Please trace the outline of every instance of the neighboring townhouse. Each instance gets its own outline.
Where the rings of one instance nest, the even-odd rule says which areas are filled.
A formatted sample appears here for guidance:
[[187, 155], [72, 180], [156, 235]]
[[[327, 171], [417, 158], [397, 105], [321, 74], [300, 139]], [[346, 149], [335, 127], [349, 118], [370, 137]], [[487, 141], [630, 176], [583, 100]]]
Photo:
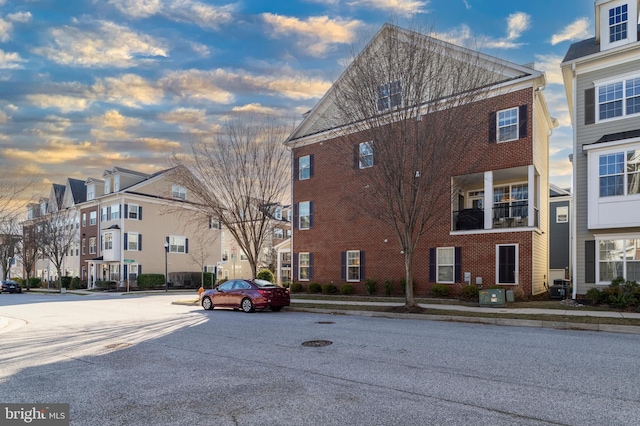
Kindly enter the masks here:
[[550, 211], [549, 224], [549, 285], [553, 285], [555, 280], [571, 280], [572, 273], [571, 266], [571, 224], [572, 194], [568, 189], [564, 189], [550, 183], [549, 213]]
[[[499, 69], [494, 86], [487, 88], [487, 97], [481, 100], [483, 131], [475, 136], [478, 140], [467, 151], [459, 153], [456, 163], [440, 170], [446, 181], [446, 188], [454, 195], [442, 205], [442, 220], [418, 242], [413, 268], [415, 295], [427, 295], [434, 284], [447, 284], [457, 293], [463, 285], [481, 283], [485, 286], [504, 285], [506, 290], [520, 288], [526, 294], [542, 293], [548, 278], [548, 199], [549, 195], [548, 168], [548, 141], [555, 122], [549, 115], [542, 90], [546, 83], [545, 75], [529, 66], [522, 66], [480, 54], [488, 69]], [[404, 256], [399, 252], [396, 233], [348, 203], [350, 193], [363, 190], [354, 184], [352, 177], [367, 167], [376, 167], [376, 152], [363, 160], [362, 147], [366, 141], [338, 152], [339, 134], [331, 121], [324, 118], [338, 116], [337, 109], [332, 103], [332, 91], [337, 90], [335, 84], [318, 104], [308, 113], [286, 142], [293, 154], [293, 207], [292, 280], [307, 284], [311, 282], [341, 284], [350, 282], [359, 293], [365, 292], [365, 279], [375, 279], [381, 289], [383, 280], [395, 280], [395, 292], [400, 292], [399, 282], [404, 276]], [[388, 82], [379, 81], [378, 97], [393, 91]], [[466, 49], [439, 41], [454, 55]], [[341, 157], [352, 158], [357, 156], [351, 167], [335, 159]], [[388, 97], [378, 100], [380, 106], [384, 101], [402, 105], [402, 100]], [[384, 26], [365, 49], [371, 48], [384, 30]], [[430, 121], [417, 116], [416, 121], [423, 123]], [[368, 56], [360, 54], [356, 61]], [[355, 133], [348, 140], [358, 139]], [[353, 64], [344, 72], [351, 72]]]
[[638, 22], [639, 2], [635, 0], [596, 0], [595, 5], [595, 37], [572, 44], [569, 48], [561, 66], [569, 108], [574, 129], [573, 144], [573, 179], [574, 207], [572, 220], [575, 243], [573, 247], [573, 298], [583, 296], [590, 288], [608, 286], [618, 275], [630, 280], [640, 281], [640, 168], [640, 44], [638, 38]]

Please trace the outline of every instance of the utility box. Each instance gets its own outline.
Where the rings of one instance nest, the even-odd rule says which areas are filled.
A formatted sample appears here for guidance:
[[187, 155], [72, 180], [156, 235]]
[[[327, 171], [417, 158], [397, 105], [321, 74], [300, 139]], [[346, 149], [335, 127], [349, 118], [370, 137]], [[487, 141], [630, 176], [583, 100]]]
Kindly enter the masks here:
[[570, 297], [570, 281], [566, 279], [555, 279], [553, 285], [549, 287], [549, 295], [551, 299], [565, 299]]
[[505, 307], [505, 289], [488, 289], [486, 290], [479, 290], [479, 306], [498, 307]]

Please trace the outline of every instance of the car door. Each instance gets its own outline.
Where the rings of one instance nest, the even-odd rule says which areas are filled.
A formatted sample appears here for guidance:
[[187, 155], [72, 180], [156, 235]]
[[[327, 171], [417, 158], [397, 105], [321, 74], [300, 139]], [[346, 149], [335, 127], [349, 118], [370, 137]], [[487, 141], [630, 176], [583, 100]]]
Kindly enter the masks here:
[[213, 299], [214, 306], [229, 306], [230, 301], [230, 297], [229, 295], [233, 287], [235, 281], [227, 281], [218, 287]]
[[235, 308], [239, 308], [244, 295], [245, 290], [244, 286], [245, 282], [241, 280], [234, 280], [232, 289], [227, 294], [228, 298], [228, 302], [229, 306], [231, 306]]

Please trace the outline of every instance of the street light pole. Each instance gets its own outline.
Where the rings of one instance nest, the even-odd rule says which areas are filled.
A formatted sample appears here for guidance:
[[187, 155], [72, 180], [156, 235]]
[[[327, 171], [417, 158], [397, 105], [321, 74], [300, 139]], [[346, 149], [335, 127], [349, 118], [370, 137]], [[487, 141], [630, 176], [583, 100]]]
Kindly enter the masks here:
[[164, 245], [165, 251], [165, 292], [169, 291], [168, 290], [168, 259], [169, 243], [165, 241]]

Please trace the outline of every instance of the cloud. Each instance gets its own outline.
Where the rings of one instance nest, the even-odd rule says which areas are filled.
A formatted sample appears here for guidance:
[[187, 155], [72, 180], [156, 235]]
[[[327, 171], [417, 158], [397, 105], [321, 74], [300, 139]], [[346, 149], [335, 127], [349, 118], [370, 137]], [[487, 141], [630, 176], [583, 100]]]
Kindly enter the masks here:
[[346, 3], [350, 6], [353, 6], [377, 9], [407, 17], [420, 13], [425, 13], [428, 11], [424, 8], [429, 4], [429, 1], [409, 0], [355, 0]]
[[578, 19], [564, 28], [561, 32], [553, 35], [550, 41], [552, 45], [555, 45], [565, 41], [581, 40], [584, 39], [589, 38], [590, 34], [588, 31], [589, 25], [590, 23], [588, 18], [584, 17]]
[[205, 71], [192, 69], [184, 71], [172, 71], [168, 73], [159, 82], [167, 92], [172, 94], [177, 98], [181, 99], [204, 100], [222, 104], [231, 104], [235, 99], [233, 93], [220, 87], [217, 83], [220, 80], [225, 81], [224, 77], [221, 79], [221, 74], [225, 74], [221, 70], [209, 71]]
[[109, 3], [116, 7], [122, 13], [130, 17], [139, 19], [149, 17], [155, 15], [160, 15], [175, 22], [192, 23], [205, 29], [218, 30], [221, 25], [231, 22], [237, 6], [231, 4], [219, 6], [210, 5], [203, 2], [188, 0], [174, 0], [170, 1], [152, 0], [110, 0]]
[[333, 49], [334, 45], [338, 44], [351, 43], [355, 38], [356, 32], [363, 24], [361, 21], [355, 20], [331, 19], [326, 16], [309, 17], [305, 20], [268, 13], [262, 15], [263, 20], [273, 28], [272, 37], [276, 38], [280, 35], [294, 35], [300, 37], [297, 46], [312, 56], [322, 56]]
[[103, 115], [96, 117], [91, 117], [87, 119], [87, 123], [100, 128], [109, 128], [119, 130], [124, 130], [130, 127], [134, 127], [140, 124], [141, 120], [124, 116], [118, 111], [113, 109], [106, 111]]
[[164, 121], [171, 124], [188, 125], [201, 125], [206, 123], [206, 110], [202, 109], [186, 108], [178, 108], [166, 113], [160, 114], [159, 118]]
[[21, 63], [26, 61], [21, 58], [19, 54], [14, 52], [6, 52], [0, 49], [0, 69], [15, 69], [22, 68]]
[[0, 41], [5, 42], [9, 40], [9, 36], [12, 29], [12, 25], [11, 23], [0, 18]]
[[92, 87], [93, 93], [105, 101], [130, 107], [139, 108], [143, 105], [150, 105], [159, 104], [162, 100], [164, 96], [163, 90], [155, 85], [135, 74], [125, 74], [118, 77], [107, 77], [96, 82]]
[[113, 5], [124, 14], [134, 18], [144, 18], [152, 16], [158, 13], [162, 8], [162, 4], [161, 0], [110, 0], [109, 3]]
[[275, 114], [277, 112], [272, 108], [266, 107], [258, 103], [252, 103], [241, 106], [237, 106], [232, 109], [233, 112], [250, 113], [264, 114], [271, 115]]
[[142, 62], [154, 61], [156, 57], [167, 57], [168, 53], [164, 43], [150, 36], [136, 32], [124, 26], [108, 21], [87, 22], [87, 29], [69, 26], [57, 27], [49, 30], [51, 46], [34, 48], [34, 53], [45, 57], [59, 64], [82, 67], [107, 67], [126, 68], [135, 66]]
[[507, 20], [508, 24], [507, 33], [508, 31], [507, 40], [515, 40], [519, 38], [523, 32], [530, 28], [530, 23], [531, 19], [529, 15], [523, 12], [517, 12], [508, 16]]
[[12, 160], [31, 162], [39, 164], [61, 164], [77, 162], [85, 162], [89, 159], [93, 160], [96, 149], [89, 142], [77, 143], [64, 139], [55, 139], [47, 142], [44, 146], [34, 149], [25, 150], [17, 148], [9, 148], [4, 151], [5, 157]]
[[468, 25], [462, 24], [455, 28], [443, 33], [432, 33], [431, 36], [458, 45], [474, 49], [511, 49], [520, 47], [523, 44], [516, 41], [521, 35], [526, 30], [530, 27], [530, 16], [522, 12], [517, 12], [507, 16], [507, 34], [505, 38], [499, 39], [488, 37], [481, 37], [474, 35]]
[[32, 17], [31, 13], [29, 12], [19, 12], [12, 14], [8, 14], [7, 17], [10, 20], [14, 22], [25, 23], [30, 21]]
[[561, 56], [549, 54], [547, 55], [539, 54], [535, 54], [535, 68], [545, 72], [548, 84], [564, 84], [560, 67], [560, 64], [562, 60]]
[[142, 138], [137, 138], [136, 141], [144, 145], [148, 150], [158, 152], [165, 153], [180, 149], [180, 143], [178, 142], [166, 139], [144, 137]]
[[468, 0], [463, 0], [464, 5], [467, 10], [471, 9], [472, 6], [471, 5]]
[[26, 96], [26, 99], [32, 103], [35, 106], [39, 108], [58, 108], [61, 112], [66, 113], [74, 111], [82, 111], [87, 109], [91, 105], [92, 101], [85, 98], [72, 96], [53, 94], [54, 95], [46, 94], [31, 94]]

